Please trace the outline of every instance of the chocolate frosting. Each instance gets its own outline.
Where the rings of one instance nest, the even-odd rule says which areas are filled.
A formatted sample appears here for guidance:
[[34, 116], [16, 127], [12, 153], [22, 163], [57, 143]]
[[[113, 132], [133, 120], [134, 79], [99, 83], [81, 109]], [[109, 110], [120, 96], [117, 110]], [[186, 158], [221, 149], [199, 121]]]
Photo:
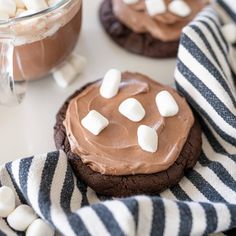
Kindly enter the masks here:
[[[165, 13], [156, 15], [152, 18], [147, 12], [145, 4], [145, 0], [140, 0], [138, 3], [130, 5], [124, 3], [123, 0], [112, 0], [114, 13], [119, 20], [125, 25], [132, 30], [137, 33], [150, 33], [154, 38], [159, 39], [163, 41], [174, 41], [179, 40], [181, 32], [184, 26], [186, 26], [202, 9], [205, 6], [209, 3], [209, 0], [184, 0], [190, 7], [192, 11], [189, 16], [185, 17], [178, 16], [172, 13], [167, 10]], [[167, 7], [171, 0], [164, 0]]]
[[[168, 169], [177, 159], [187, 139], [190, 130], [194, 122], [194, 118], [192, 112], [184, 98], [179, 95], [174, 89], [160, 84], [143, 75], [136, 73], [126, 72], [122, 74], [122, 80], [119, 92], [114, 98], [108, 99], [103, 98], [99, 92], [101, 81], [96, 82], [86, 88], [76, 97], [71, 100], [68, 107], [64, 124], [71, 147], [72, 151], [80, 157], [84, 164], [88, 165], [91, 169], [102, 174], [115, 175], [149, 174], [159, 172]], [[140, 124], [147, 125], [156, 129], [159, 137], [159, 143], [157, 152], [153, 153], [145, 152], [139, 147], [137, 139], [137, 130]], [[136, 123], [129, 120], [118, 112], [118, 108], [122, 101], [130, 97], [136, 98], [143, 106], [146, 111], [146, 115], [142, 121]], [[169, 91], [175, 99], [179, 107], [179, 112], [176, 116], [167, 118], [161, 117], [156, 105], [155, 100], [157, 93], [164, 90]], [[107, 118], [110, 123], [98, 136], [93, 135], [81, 125], [81, 120], [92, 110], [96, 110]]]

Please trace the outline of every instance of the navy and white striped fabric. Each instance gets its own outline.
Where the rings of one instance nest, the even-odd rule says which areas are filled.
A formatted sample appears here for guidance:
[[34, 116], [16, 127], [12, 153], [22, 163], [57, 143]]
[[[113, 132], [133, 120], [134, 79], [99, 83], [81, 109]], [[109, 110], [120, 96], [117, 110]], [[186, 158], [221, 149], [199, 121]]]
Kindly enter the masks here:
[[[203, 143], [201, 157], [194, 169], [185, 175], [179, 184], [155, 197], [137, 196], [121, 199], [111, 199], [98, 195], [74, 176], [73, 172], [63, 152], [55, 152], [23, 159], [7, 164], [0, 169], [0, 184], [12, 187], [16, 191], [17, 204], [24, 203], [30, 204], [35, 210], [39, 216], [47, 220], [60, 234], [72, 236], [77, 235], [103, 235], [126, 235], [130, 236], [161, 235], [171, 236], [180, 235], [202, 235], [236, 229], [236, 106], [235, 67], [236, 60], [234, 48], [227, 44], [220, 29], [221, 22], [236, 21], [236, 16], [228, 6], [229, 0], [225, 1], [219, 0], [217, 8], [220, 13], [220, 19], [212, 7], [206, 8], [191, 24], [184, 28], [179, 49], [177, 65], [175, 75], [177, 88], [183, 94], [198, 113], [203, 129], [202, 139]], [[0, 219], [0, 235], [16, 235], [20, 233], [11, 230], [4, 219]], [[231, 231], [230, 235], [236, 235], [236, 232]]]

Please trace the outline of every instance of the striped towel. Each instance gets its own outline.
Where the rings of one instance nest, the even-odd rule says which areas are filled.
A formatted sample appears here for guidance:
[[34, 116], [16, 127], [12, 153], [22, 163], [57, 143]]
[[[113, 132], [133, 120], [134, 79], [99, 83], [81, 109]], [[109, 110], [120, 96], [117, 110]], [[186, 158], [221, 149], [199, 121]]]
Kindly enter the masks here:
[[[236, 4], [235, 0], [219, 0], [217, 8], [220, 13], [220, 19], [212, 7], [208, 7], [201, 12], [196, 19], [184, 28], [181, 39], [175, 76], [177, 89], [184, 95], [199, 114], [203, 130], [202, 138], [203, 142], [201, 157], [194, 169], [187, 174], [178, 185], [165, 191], [158, 196], [153, 197], [145, 196], [137, 196], [121, 199], [113, 199], [98, 195], [78, 179], [76, 179], [64, 153], [60, 152], [55, 152], [23, 159], [2, 166], [0, 170], [0, 184], [14, 188], [18, 204], [23, 203], [29, 204], [34, 208], [38, 215], [48, 221], [60, 234], [72, 236], [77, 235], [94, 235], [98, 236], [115, 235], [137, 235], [141, 236], [150, 235], [164, 235], [168, 236], [183, 235], [204, 235], [231, 230], [224, 234], [236, 235], [233, 230], [236, 226], [236, 108], [235, 69], [236, 57], [233, 57], [235, 50], [231, 45], [227, 44], [222, 34], [220, 25], [224, 22], [236, 20], [236, 16], [230, 8], [230, 3]], [[0, 235], [16, 235], [20, 233], [11, 230], [4, 219], [0, 219]]]

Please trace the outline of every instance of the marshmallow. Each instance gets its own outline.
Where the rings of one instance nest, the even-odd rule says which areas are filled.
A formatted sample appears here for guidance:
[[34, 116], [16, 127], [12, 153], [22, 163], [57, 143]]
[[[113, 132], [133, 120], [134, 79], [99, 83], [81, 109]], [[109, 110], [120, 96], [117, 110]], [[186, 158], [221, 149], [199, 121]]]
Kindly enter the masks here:
[[25, 5], [28, 10], [36, 11], [40, 11], [45, 9], [48, 8], [48, 5], [46, 1], [44, 0], [23, 0], [23, 1]]
[[55, 232], [50, 226], [51, 225], [49, 225], [41, 219], [36, 219], [28, 228], [26, 232], [26, 236], [52, 236], [56, 233]]
[[65, 88], [69, 86], [73, 81], [75, 78], [77, 74], [77, 72], [75, 68], [68, 62], [64, 62], [53, 71], [53, 75], [54, 79], [59, 86], [63, 88]]
[[18, 231], [25, 231], [32, 222], [38, 218], [33, 209], [27, 205], [20, 205], [7, 217], [7, 221], [11, 228]]
[[158, 14], [162, 14], [166, 12], [166, 6], [164, 0], [146, 0], [145, 2], [147, 11], [150, 16], [154, 16]]
[[119, 107], [119, 112], [123, 115], [130, 120], [134, 122], [138, 122], [142, 120], [143, 119], [145, 115], [145, 111], [141, 103], [137, 100], [133, 98], [128, 98], [121, 103]]
[[81, 121], [82, 126], [92, 133], [92, 134], [97, 135], [105, 128], [109, 125], [109, 121], [101, 114], [95, 110], [93, 110], [89, 112], [86, 117], [84, 117]]
[[121, 73], [119, 70], [115, 69], [110, 69], [105, 75], [103, 79], [102, 84], [100, 88], [100, 95], [105, 98], [109, 99], [117, 95], [118, 91], [119, 91], [119, 87], [121, 80]]
[[170, 117], [174, 116], [178, 113], [179, 109], [179, 108], [175, 100], [171, 94], [167, 91], [163, 91], [159, 93], [158, 93], [156, 97], [156, 104], [161, 115], [161, 116], [166, 117]]
[[0, 0], [0, 12], [4, 13], [9, 15], [10, 17], [15, 16], [16, 8], [16, 3], [12, 0]]
[[23, 0], [14, 0], [14, 1], [16, 4], [17, 8], [25, 8], [25, 4], [24, 4]]
[[12, 189], [6, 186], [4, 186], [0, 188], [0, 217], [6, 218], [15, 208], [15, 197], [14, 193]]
[[145, 151], [153, 153], [157, 151], [158, 145], [158, 137], [157, 133], [155, 129], [145, 125], [140, 125], [138, 128], [137, 132], [138, 138], [138, 143], [141, 148]]
[[4, 12], [0, 12], [0, 20], [7, 20], [11, 17], [6, 13]]
[[69, 62], [74, 68], [77, 72], [77, 74], [81, 74], [85, 67], [87, 63], [87, 60], [83, 57], [77, 54], [72, 54], [69, 58], [68, 60]]
[[168, 6], [168, 10], [172, 13], [178, 16], [182, 17], [186, 17], [190, 15], [191, 13], [191, 9], [187, 3], [185, 1], [181, 0], [175, 0], [171, 2]]
[[130, 4], [135, 4], [139, 2], [139, 0], [123, 0], [124, 3], [129, 5]]
[[221, 29], [224, 36], [228, 42], [232, 44], [236, 42], [236, 24], [232, 23], [227, 23], [229, 24], [224, 25]]

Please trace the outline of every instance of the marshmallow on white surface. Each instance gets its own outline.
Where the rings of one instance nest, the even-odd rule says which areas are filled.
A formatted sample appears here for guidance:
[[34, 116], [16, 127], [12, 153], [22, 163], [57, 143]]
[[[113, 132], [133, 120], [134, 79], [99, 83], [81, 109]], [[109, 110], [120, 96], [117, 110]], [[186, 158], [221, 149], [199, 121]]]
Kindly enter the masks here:
[[15, 16], [16, 10], [16, 3], [12, 0], [0, 0], [0, 12], [7, 14], [11, 17]]
[[14, 1], [16, 4], [17, 8], [25, 8], [25, 4], [24, 4], [23, 0], [14, 0]]
[[161, 115], [161, 116], [166, 117], [170, 117], [174, 116], [178, 113], [179, 109], [178, 105], [172, 95], [167, 91], [161, 91], [161, 92], [157, 94], [156, 99], [156, 104], [159, 111]]
[[38, 218], [33, 209], [27, 205], [20, 205], [7, 217], [7, 221], [11, 228], [12, 228], [18, 231], [25, 231], [32, 222]]
[[51, 227], [50, 225], [49, 225], [41, 219], [36, 219], [28, 228], [26, 232], [26, 236], [52, 236], [56, 233], [55, 232]]
[[40, 11], [45, 9], [48, 8], [48, 5], [46, 1], [44, 0], [23, 0], [23, 1], [25, 5], [28, 10], [36, 11]]
[[138, 128], [137, 132], [138, 138], [138, 143], [141, 148], [145, 151], [153, 153], [157, 151], [158, 147], [158, 137], [157, 133], [155, 129], [145, 125], [140, 125]]
[[182, 17], [186, 17], [190, 15], [191, 13], [191, 9], [187, 3], [185, 1], [181, 0], [175, 0], [171, 2], [168, 6], [168, 10], [172, 13], [178, 16]]
[[53, 72], [53, 75], [54, 79], [56, 82], [60, 87], [65, 88], [69, 86], [75, 78], [77, 74], [77, 72], [75, 68], [68, 62], [66, 61], [56, 68], [55, 69]]
[[130, 4], [134, 4], [139, 2], [139, 0], [123, 0], [124, 3], [129, 5]]
[[232, 23], [227, 23], [229, 24], [224, 25], [221, 29], [224, 36], [228, 42], [232, 44], [236, 42], [236, 24]]
[[122, 76], [120, 71], [116, 69], [110, 69], [105, 75], [103, 79], [102, 84], [100, 88], [100, 95], [105, 98], [109, 99], [117, 95], [117, 93], [118, 93], [121, 80], [121, 78]]
[[145, 115], [145, 111], [141, 103], [136, 99], [132, 98], [128, 98], [121, 103], [119, 107], [119, 112], [123, 115], [130, 120], [134, 122], [138, 122], [142, 120], [143, 119]]
[[15, 208], [15, 197], [14, 193], [12, 189], [6, 186], [2, 186], [0, 189], [0, 217], [6, 218]]
[[166, 6], [164, 0], [146, 0], [145, 2], [147, 11], [150, 16], [154, 16], [158, 14], [162, 14], [166, 12]]
[[87, 63], [86, 57], [85, 59], [84, 57], [77, 54], [74, 54], [74, 53], [69, 57], [68, 61], [74, 68], [75, 70], [76, 68], [77, 74], [81, 74], [85, 67]]
[[97, 135], [104, 129], [109, 125], [109, 122], [107, 118], [106, 118], [101, 114], [95, 110], [91, 110], [87, 115], [87, 116], [82, 119], [81, 122], [82, 126], [92, 133], [92, 134]]

